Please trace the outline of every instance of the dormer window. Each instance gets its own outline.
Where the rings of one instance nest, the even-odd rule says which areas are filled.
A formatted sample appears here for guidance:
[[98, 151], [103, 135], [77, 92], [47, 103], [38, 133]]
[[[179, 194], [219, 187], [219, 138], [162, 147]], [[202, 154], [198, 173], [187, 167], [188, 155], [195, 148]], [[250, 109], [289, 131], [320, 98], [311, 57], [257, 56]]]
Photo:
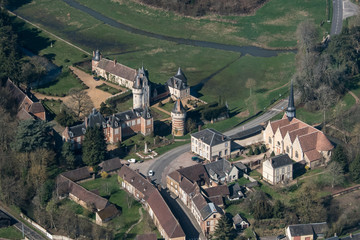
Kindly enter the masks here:
[[69, 131], [69, 135], [72, 139], [74, 137], [73, 132]]
[[102, 124], [103, 128], [106, 128], [106, 123], [104, 121]]
[[126, 114], [125, 116], [128, 121], [130, 118], [130, 116]]
[[116, 120], [114, 124], [116, 128], [117, 126], [118, 128], [118, 122]]
[[86, 130], [85, 128], [82, 128], [82, 132], [85, 136]]

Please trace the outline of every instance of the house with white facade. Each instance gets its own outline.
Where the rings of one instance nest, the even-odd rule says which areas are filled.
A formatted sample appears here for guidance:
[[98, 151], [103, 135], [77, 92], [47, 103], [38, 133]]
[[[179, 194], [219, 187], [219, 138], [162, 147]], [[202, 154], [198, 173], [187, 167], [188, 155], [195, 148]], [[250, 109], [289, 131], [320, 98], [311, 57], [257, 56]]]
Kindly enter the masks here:
[[286, 153], [281, 155], [275, 156], [263, 162], [262, 167], [263, 171], [262, 176], [263, 174], [263, 179], [273, 185], [283, 182], [291, 181], [293, 178], [293, 162]]
[[227, 136], [213, 129], [205, 129], [191, 135], [191, 151], [196, 154], [210, 161], [212, 161], [218, 158], [228, 158], [231, 153], [231, 139]]

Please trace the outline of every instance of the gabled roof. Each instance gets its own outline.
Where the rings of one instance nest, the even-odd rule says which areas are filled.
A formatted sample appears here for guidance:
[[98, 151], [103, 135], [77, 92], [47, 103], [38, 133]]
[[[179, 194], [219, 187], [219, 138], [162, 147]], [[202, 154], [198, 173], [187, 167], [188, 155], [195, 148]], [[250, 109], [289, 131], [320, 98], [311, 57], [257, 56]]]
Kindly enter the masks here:
[[293, 162], [288, 155], [289, 154], [281, 154], [283, 155], [278, 155], [273, 157], [269, 160], [271, 164], [271, 165], [274, 169], [289, 165], [293, 164]]
[[217, 131], [213, 129], [205, 129], [198, 132], [191, 134], [191, 136], [200, 140], [206, 144], [210, 146], [214, 146], [225, 142], [230, 141], [230, 138]]
[[86, 131], [86, 127], [84, 122], [82, 123], [68, 128], [69, 130], [69, 134], [70, 138], [74, 138], [85, 135]]
[[202, 219], [203, 221], [210, 217], [212, 214], [217, 213], [223, 214], [223, 213], [222, 209], [215, 205], [215, 204], [211, 202], [207, 204], [206, 203], [206, 207], [205, 205], [200, 211], [200, 215], [201, 213]]
[[121, 64], [105, 58], [101, 58], [101, 59], [98, 64], [98, 68], [105, 70], [105, 71], [125, 79], [128, 80], [133, 81], [136, 75], [136, 70]]
[[313, 235], [314, 233], [312, 226], [309, 224], [298, 224], [296, 225], [292, 225], [288, 226], [289, 229], [292, 237], [299, 236], [309, 235]]
[[97, 213], [101, 220], [104, 221], [112, 219], [114, 217], [120, 213], [114, 204], [110, 204], [102, 210], [98, 211]]
[[318, 151], [314, 149], [315, 150], [311, 150], [304, 153], [309, 160], [310, 162], [318, 160], [322, 158], [322, 156]]
[[239, 224], [243, 221], [247, 222], [238, 214], [236, 214], [232, 219], [234, 223], [235, 224]]
[[229, 161], [228, 161], [224, 159], [220, 159], [220, 160], [215, 161], [204, 165], [206, 169], [210, 176], [212, 176], [214, 172], [216, 174], [218, 178], [222, 178], [224, 177], [231, 171], [232, 167]]
[[184, 168], [182, 168], [175, 171], [177, 171], [184, 177], [185, 177], [193, 183], [197, 183], [202, 180], [206, 182], [204, 183], [209, 183], [209, 178], [204, 166], [201, 164], [197, 164], [192, 166]]
[[218, 186], [212, 187], [204, 189], [203, 190], [203, 191], [207, 197], [222, 196], [226, 196], [230, 194], [229, 189], [227, 185], [220, 185]]
[[187, 81], [187, 79], [185, 75], [181, 69], [179, 67], [177, 74], [169, 79], [168, 78], [167, 84], [169, 87], [174, 88], [180, 90], [182, 90], [188, 88]]
[[117, 170], [121, 168], [122, 167], [121, 160], [120, 158], [116, 157], [117, 158], [113, 158], [102, 162], [98, 165], [101, 167], [103, 171], [109, 172]]
[[275, 133], [279, 127], [284, 126], [289, 124], [291, 122], [286, 118], [284, 118], [279, 120], [273, 121], [269, 123], [272, 129], [273, 133]]
[[83, 167], [76, 169], [72, 170], [62, 173], [61, 174], [70, 180], [75, 182], [78, 181], [85, 179], [91, 178], [91, 177], [94, 172], [92, 168], [90, 167]]
[[20, 109], [17, 114], [17, 118], [20, 120], [24, 120], [33, 119], [35, 118], [27, 111], [23, 108], [20, 108]]
[[89, 115], [86, 121], [87, 121], [87, 127], [92, 127], [90, 128], [98, 127], [102, 127], [104, 123], [105, 125], [106, 123], [106, 122], [104, 118], [100, 112], [98, 112], [94, 107], [92, 111]]
[[240, 162], [233, 163], [234, 166], [238, 168], [238, 169], [243, 171], [244, 172], [248, 171], [247, 170], [247, 166], [243, 163], [241, 162]]
[[29, 111], [34, 114], [37, 113], [45, 112], [45, 110], [43, 106], [40, 102], [33, 102], [35, 103], [31, 104], [30, 109]]
[[196, 183], [192, 183], [191, 181], [186, 178], [182, 178], [180, 183], [179, 186], [183, 191], [189, 195], [189, 194], [194, 192], [197, 185]]
[[282, 138], [284, 138], [287, 132], [294, 130], [295, 130], [301, 127], [300, 124], [303, 126], [304, 126], [306, 125], [299, 123], [301, 122], [293, 122], [295, 123], [291, 123], [287, 125], [279, 127], [279, 128]]
[[293, 143], [296, 137], [298, 136], [305, 135], [309, 133], [315, 132], [318, 131], [314, 128], [309, 126], [307, 126], [291, 131], [288, 132], [291, 142]]
[[[242, 189], [238, 183], [236, 181], [236, 183], [229, 186], [229, 194], [230, 199], [240, 198], [239, 197], [241, 196], [242, 198], [243, 194], [241, 190], [242, 190]], [[241, 195], [238, 193], [241, 192]]]

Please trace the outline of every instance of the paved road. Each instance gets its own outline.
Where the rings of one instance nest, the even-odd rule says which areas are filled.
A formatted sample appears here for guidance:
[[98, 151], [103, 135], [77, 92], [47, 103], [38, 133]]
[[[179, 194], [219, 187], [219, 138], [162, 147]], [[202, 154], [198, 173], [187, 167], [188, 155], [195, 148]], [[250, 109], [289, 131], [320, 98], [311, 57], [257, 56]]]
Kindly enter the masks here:
[[23, 229], [24, 231], [24, 233], [26, 237], [30, 240], [43, 240], [47, 239], [43, 237], [42, 236], [32, 229], [28, 227], [12, 215], [1, 207], [0, 206], [0, 211], [4, 212], [6, 214], [12, 218], [16, 222], [14, 225], [14, 227], [18, 229], [21, 233]]
[[238, 46], [197, 40], [180, 38], [163, 35], [146, 31], [129, 26], [119, 22], [81, 4], [74, 0], [62, 0], [66, 3], [72, 7], [85, 13], [104, 23], [113, 27], [127, 31], [132, 33], [154, 38], [162, 40], [174, 42], [180, 44], [209, 48], [218, 49], [227, 51], [240, 52], [244, 55], [248, 54], [252, 56], [263, 57], [271, 57], [276, 56], [280, 53], [285, 52], [296, 52], [293, 50], [271, 50], [253, 46]]
[[[148, 168], [154, 170], [155, 174], [152, 178], [157, 184], [161, 184], [161, 177], [164, 170], [166, 166], [167, 166], [175, 159], [186, 152], [190, 151], [190, 143], [176, 148], [162, 155], [156, 159], [152, 165]], [[233, 135], [244, 130], [254, 127], [269, 120], [275, 116], [280, 112], [287, 107], [287, 100], [283, 100], [267, 111], [263, 114], [245, 124], [228, 131], [223, 134], [228, 135]], [[162, 186], [165, 187], [167, 186]]]
[[343, 0], [333, 0], [333, 14], [332, 21], [331, 30], [330, 34], [331, 36], [340, 34], [342, 29], [343, 11]]

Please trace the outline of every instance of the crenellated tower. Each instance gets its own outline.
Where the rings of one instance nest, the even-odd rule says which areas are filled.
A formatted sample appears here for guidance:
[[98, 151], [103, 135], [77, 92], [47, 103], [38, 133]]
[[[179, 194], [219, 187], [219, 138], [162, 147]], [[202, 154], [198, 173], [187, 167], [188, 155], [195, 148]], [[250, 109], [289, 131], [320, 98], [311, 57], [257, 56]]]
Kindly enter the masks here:
[[185, 135], [186, 130], [185, 127], [186, 111], [182, 104], [181, 100], [179, 99], [177, 99], [171, 112], [172, 122], [172, 135], [177, 136], [181, 136]]

